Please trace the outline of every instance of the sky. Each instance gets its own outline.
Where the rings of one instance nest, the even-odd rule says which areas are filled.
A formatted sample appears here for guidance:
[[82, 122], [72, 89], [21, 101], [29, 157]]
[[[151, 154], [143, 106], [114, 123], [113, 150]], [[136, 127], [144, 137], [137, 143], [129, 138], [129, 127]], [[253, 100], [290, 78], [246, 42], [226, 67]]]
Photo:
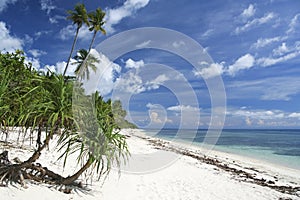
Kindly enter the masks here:
[[[191, 0], [187, 1], [177, 0], [114, 0], [108, 1], [82, 0], [89, 12], [100, 6], [106, 13], [105, 24], [106, 35], [98, 34], [92, 52], [99, 60], [99, 68], [86, 85], [87, 90], [94, 87], [99, 90], [104, 97], [121, 100], [128, 114], [128, 119], [142, 128], [206, 128], [213, 125], [226, 128], [300, 128], [300, 1], [296, 0], [245, 0], [241, 1], [229, 0]], [[27, 59], [38, 70], [44, 71], [49, 70], [61, 73], [66, 63], [74, 37], [76, 28], [71, 21], [66, 20], [67, 10], [72, 10], [77, 1], [44, 0], [0, 0], [0, 51], [3, 52], [21, 49], [25, 52]], [[88, 48], [93, 35], [85, 25], [80, 30], [75, 49]], [[136, 45], [133, 49], [115, 57], [107, 55], [109, 51], [119, 52], [125, 46], [129, 49], [130, 45]], [[76, 66], [71, 64], [67, 73], [72, 75]], [[153, 32], [144, 27], [152, 27]], [[193, 41], [200, 45], [193, 46]], [[141, 28], [146, 32], [138, 32]], [[137, 39], [130, 44], [132, 38]], [[122, 39], [116, 39], [120, 34]]]

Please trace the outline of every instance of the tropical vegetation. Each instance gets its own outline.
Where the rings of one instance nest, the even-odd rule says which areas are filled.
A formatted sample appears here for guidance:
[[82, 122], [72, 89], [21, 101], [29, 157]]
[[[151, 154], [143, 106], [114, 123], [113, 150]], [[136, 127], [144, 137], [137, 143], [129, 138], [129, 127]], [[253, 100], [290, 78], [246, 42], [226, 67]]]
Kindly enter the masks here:
[[[0, 131], [7, 134], [9, 129], [13, 127], [21, 127], [20, 132], [24, 135], [28, 134], [32, 138], [36, 138], [36, 147], [29, 159], [12, 163], [8, 158], [6, 150], [0, 154], [0, 183], [12, 181], [25, 185], [24, 179], [61, 185], [75, 185], [80, 186], [76, 181], [87, 169], [92, 168], [99, 176], [109, 172], [113, 164], [120, 166], [122, 160], [126, 161], [129, 154], [125, 136], [118, 133], [121, 127], [127, 127], [136, 128], [134, 125], [125, 120], [126, 113], [123, 109], [120, 101], [113, 102], [105, 99], [97, 92], [87, 95], [80, 81], [89, 78], [89, 67], [95, 72], [98, 60], [90, 54], [91, 49], [97, 32], [105, 33], [103, 19], [105, 14], [100, 8], [88, 14], [83, 4], [76, 4], [74, 11], [69, 11], [67, 19], [71, 19], [77, 26], [75, 37], [64, 73], [58, 74], [49, 71], [45, 73], [37, 70], [30, 63], [26, 64], [24, 53], [19, 50], [13, 53], [0, 53]], [[78, 153], [78, 163], [83, 163], [79, 170], [72, 175], [65, 177], [50, 170], [46, 167], [36, 163], [39, 158], [56, 136], [57, 148], [61, 153], [59, 159], [64, 159], [64, 167], [70, 154]], [[80, 49], [75, 57], [77, 68], [75, 72], [77, 79], [65, 75], [74, 50], [79, 30], [84, 23], [91, 26], [90, 30], [94, 32], [89, 50]]]

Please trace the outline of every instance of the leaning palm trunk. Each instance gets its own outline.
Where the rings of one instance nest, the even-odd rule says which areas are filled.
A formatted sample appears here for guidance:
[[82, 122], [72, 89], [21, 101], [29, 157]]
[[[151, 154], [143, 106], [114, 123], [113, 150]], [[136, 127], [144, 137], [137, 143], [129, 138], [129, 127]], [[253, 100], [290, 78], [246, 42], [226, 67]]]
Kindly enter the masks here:
[[76, 181], [92, 164], [94, 161], [93, 157], [90, 155], [87, 161], [84, 166], [79, 169], [76, 173], [71, 176], [69, 176], [65, 178], [64, 179], [63, 181], [62, 179], [62, 184], [66, 185], [70, 185]]
[[76, 31], [76, 33], [72, 46], [70, 54], [68, 58], [68, 60], [65, 68], [63, 74], [64, 77], [66, 73], [71, 59], [74, 49], [75, 45], [77, 41], [79, 31], [80, 27], [78, 27]]
[[97, 32], [98, 31], [94, 31], [93, 37], [89, 48], [88, 53], [90, 53], [91, 49], [95, 39]]

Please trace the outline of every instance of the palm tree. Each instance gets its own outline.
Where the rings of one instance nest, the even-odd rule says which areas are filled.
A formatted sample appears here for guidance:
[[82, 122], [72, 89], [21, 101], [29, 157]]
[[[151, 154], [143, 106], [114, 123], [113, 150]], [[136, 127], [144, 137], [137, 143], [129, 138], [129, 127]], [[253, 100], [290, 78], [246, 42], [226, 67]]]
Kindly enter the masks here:
[[77, 26], [75, 37], [73, 42], [70, 54], [68, 59], [67, 64], [64, 70], [63, 75], [64, 76], [65, 76], [68, 66], [70, 62], [70, 60], [72, 56], [77, 39], [78, 35], [80, 29], [84, 23], [88, 25], [89, 27], [89, 24], [87, 12], [85, 7], [84, 4], [79, 4], [81, 3], [77, 4], [76, 3], [74, 10], [71, 10], [67, 11], [69, 15], [67, 18], [68, 19], [73, 21], [73, 24], [76, 24]]
[[102, 26], [103, 26], [105, 22], [103, 20], [105, 15], [105, 11], [104, 13], [101, 8], [97, 8], [96, 11], [91, 12], [88, 14], [89, 20], [90, 18], [89, 22], [91, 26], [89, 29], [90, 31], [94, 31], [94, 33], [89, 49], [88, 53], [91, 49], [95, 39], [97, 32], [100, 31], [105, 35], [106, 33]]
[[99, 62], [99, 60], [88, 52], [86, 49], [80, 49], [75, 57], [73, 58], [77, 61], [73, 64], [77, 64], [78, 65], [75, 71], [75, 74], [81, 78], [79, 79], [83, 79], [86, 77], [88, 80], [90, 76], [89, 75], [90, 73], [89, 68], [91, 68], [95, 73], [97, 69], [97, 68], [95, 64], [97, 62]]

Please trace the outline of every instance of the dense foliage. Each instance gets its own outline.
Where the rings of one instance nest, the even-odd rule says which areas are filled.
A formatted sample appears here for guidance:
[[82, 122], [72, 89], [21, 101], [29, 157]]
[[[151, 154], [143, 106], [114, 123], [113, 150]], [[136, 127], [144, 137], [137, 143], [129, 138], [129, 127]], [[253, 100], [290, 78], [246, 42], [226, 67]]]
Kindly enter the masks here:
[[[105, 14], [100, 8], [88, 13], [83, 3], [75, 4], [74, 10], [68, 11], [67, 19], [72, 21], [77, 27], [67, 64], [62, 75], [50, 72], [43, 73], [34, 69], [31, 64], [26, 64], [23, 52], [18, 50], [14, 53], [0, 53], [0, 131], [7, 133], [6, 129], [13, 127], [20, 127], [23, 134], [29, 133], [31, 138], [36, 138], [36, 149], [28, 160], [12, 164], [8, 159], [7, 150], [0, 154], [0, 184], [4, 181], [14, 181], [24, 184], [24, 178], [36, 181], [68, 185], [74, 184], [81, 174], [91, 167], [100, 177], [104, 172], [109, 172], [113, 164], [120, 166], [122, 159], [126, 160], [129, 154], [125, 137], [117, 132], [122, 128], [136, 128], [134, 125], [125, 120], [126, 113], [123, 109], [120, 101], [112, 102], [111, 100], [105, 101], [98, 92], [87, 96], [79, 81], [89, 78], [90, 70], [97, 71], [95, 64], [99, 61], [90, 54], [98, 30], [105, 34], [103, 27]], [[64, 159], [64, 165], [68, 160], [68, 156], [73, 153], [78, 153], [78, 163], [84, 163], [79, 170], [70, 176], [64, 177], [51, 171], [47, 168], [36, 164], [42, 152], [53, 140], [54, 136], [60, 137], [57, 141], [57, 150], [62, 152], [60, 159]], [[75, 57], [77, 67], [75, 73], [77, 77], [65, 76], [75, 47], [79, 31], [85, 23], [94, 34], [88, 50], [80, 49]]]
[[[6, 128], [13, 127], [24, 127], [23, 133], [30, 131], [37, 139], [37, 148], [30, 159], [23, 163], [34, 162], [39, 158], [41, 153], [55, 135], [59, 135], [58, 145], [59, 149], [63, 151], [61, 158], [64, 158], [66, 163], [68, 155], [75, 152], [79, 152], [79, 159], [87, 162], [82, 168], [72, 176], [67, 177], [57, 181], [61, 184], [71, 184], [88, 168], [93, 165], [96, 166], [96, 171], [100, 174], [109, 171], [113, 162], [120, 164], [120, 159], [125, 158], [129, 154], [124, 136], [119, 134], [112, 107], [113, 103], [109, 100], [105, 102], [98, 92], [88, 96], [84, 95], [84, 90], [75, 81], [67, 80], [64, 76], [49, 72], [44, 74], [37, 71], [29, 64], [24, 63], [25, 58], [20, 50], [15, 53], [0, 53], [0, 116], [1, 128], [4, 132]], [[5, 174], [1, 167], [0, 172], [1, 179]], [[72, 94], [76, 88], [76, 97]], [[75, 100], [77, 106], [73, 106]], [[41, 142], [41, 138], [46, 139]]]

